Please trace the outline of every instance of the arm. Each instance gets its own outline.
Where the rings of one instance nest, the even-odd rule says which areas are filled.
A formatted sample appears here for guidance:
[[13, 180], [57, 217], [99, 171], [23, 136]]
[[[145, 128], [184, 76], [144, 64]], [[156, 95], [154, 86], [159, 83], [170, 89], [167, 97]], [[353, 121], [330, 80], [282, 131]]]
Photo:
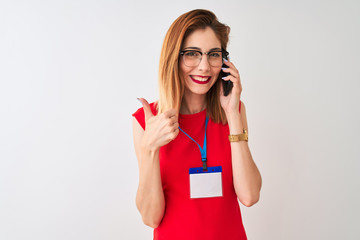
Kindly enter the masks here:
[[[258, 202], [260, 196], [260, 192], [262, 181], [260, 173], [252, 157], [247, 141], [240, 141], [238, 142], [231, 142], [231, 152], [232, 160], [233, 176], [233, 180], [235, 191], [241, 203], [248, 207], [249, 207]], [[227, 116], [230, 134], [237, 134], [242, 133], [244, 128], [248, 130], [245, 105], [241, 101], [241, 112], [238, 111], [233, 114]]]
[[[252, 206], [254, 204], [259, 200], [262, 181], [260, 173], [253, 160], [249, 149], [248, 142], [244, 141], [240, 141], [238, 142], [230, 142], [231, 149], [233, 176], [233, 182], [236, 194], [241, 203], [248, 207]], [[239, 112], [239, 101], [242, 90], [242, 86], [240, 80], [240, 74], [232, 62], [224, 60], [224, 64], [228, 66], [228, 68], [222, 70], [231, 74], [223, 79], [232, 82], [233, 86], [231, 93], [227, 96], [223, 96], [223, 90], [221, 87], [220, 96], [221, 104], [225, 112], [229, 128], [230, 134], [238, 134], [242, 133], [244, 128], [248, 130], [246, 115], [246, 111], [244, 103], [241, 100], [240, 113]]]
[[163, 217], [165, 206], [164, 196], [161, 181], [159, 161], [159, 150], [152, 150], [144, 144], [142, 144], [143, 137], [144, 135], [144, 131], [135, 118], [133, 118], [133, 131], [134, 143], [136, 154], [138, 160], [139, 172], [139, 183], [137, 192], [136, 197], [136, 205], [142, 217], [143, 223], [155, 229], [159, 225]]
[[178, 115], [176, 109], [171, 109], [155, 116], [152, 113], [150, 106], [146, 100], [141, 98], [139, 100], [143, 105], [145, 117], [145, 123], [146, 127], [145, 132], [134, 117], [133, 122], [133, 130], [134, 144], [139, 167], [139, 184], [136, 197], [136, 204], [139, 211], [145, 224], [155, 229], [160, 223], [164, 215], [165, 203], [161, 180], [159, 157], [159, 153], [160, 147], [165, 145], [174, 139], [175, 139], [179, 132]]

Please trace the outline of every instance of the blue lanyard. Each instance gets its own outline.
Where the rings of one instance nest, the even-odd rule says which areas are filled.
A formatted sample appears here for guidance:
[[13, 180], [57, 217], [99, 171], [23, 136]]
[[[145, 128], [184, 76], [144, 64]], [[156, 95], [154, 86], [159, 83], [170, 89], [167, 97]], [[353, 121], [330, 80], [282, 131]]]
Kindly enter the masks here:
[[206, 137], [206, 132], [208, 121], [208, 116], [206, 117], [205, 126], [205, 135], [204, 139], [203, 148], [189, 135], [179, 127], [179, 131], [180, 130], [188, 137], [198, 145], [200, 151], [203, 164], [203, 170], [207, 170], [207, 153], [206, 144], [207, 146]]

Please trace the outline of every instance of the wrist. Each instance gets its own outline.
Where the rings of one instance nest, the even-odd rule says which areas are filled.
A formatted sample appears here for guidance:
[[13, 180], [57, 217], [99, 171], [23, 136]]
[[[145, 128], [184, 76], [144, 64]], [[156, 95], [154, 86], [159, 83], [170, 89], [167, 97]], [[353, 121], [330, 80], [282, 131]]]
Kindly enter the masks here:
[[241, 120], [241, 116], [239, 112], [237, 113], [235, 113], [227, 115], [226, 114], [229, 127], [230, 133], [231, 134], [237, 134], [242, 133], [244, 128]]
[[239, 111], [235, 111], [227, 113], [225, 111], [225, 114], [229, 122], [230, 121], [234, 120], [236, 121], [241, 116]]
[[231, 113], [225, 113], [226, 117], [227, 120], [229, 125], [232, 125], [241, 121], [241, 116], [239, 112], [233, 112]]
[[143, 141], [141, 145], [142, 152], [152, 155], [158, 152], [160, 148], [155, 145], [156, 144], [150, 143], [144, 139], [143, 140]]

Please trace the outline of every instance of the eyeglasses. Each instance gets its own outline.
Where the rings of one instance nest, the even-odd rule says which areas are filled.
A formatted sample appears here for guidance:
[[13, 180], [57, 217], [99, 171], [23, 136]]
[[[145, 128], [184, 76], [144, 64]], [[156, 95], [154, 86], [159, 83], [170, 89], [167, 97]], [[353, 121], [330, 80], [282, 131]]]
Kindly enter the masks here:
[[228, 56], [228, 52], [224, 50], [219, 50], [207, 52], [203, 52], [196, 50], [184, 50], [186, 51], [181, 51], [180, 54], [183, 58], [184, 64], [189, 67], [195, 67], [199, 65], [202, 59], [203, 54], [206, 54], [207, 56], [208, 63], [213, 67], [218, 67], [222, 66], [223, 62], [223, 57], [227, 57]]

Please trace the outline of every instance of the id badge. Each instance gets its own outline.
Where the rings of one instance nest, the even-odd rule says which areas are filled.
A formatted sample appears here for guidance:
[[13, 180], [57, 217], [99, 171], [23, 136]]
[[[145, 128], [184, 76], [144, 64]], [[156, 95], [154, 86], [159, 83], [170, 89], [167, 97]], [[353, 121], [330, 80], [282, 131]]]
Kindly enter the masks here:
[[208, 171], [204, 171], [202, 167], [198, 168], [189, 168], [190, 182], [190, 198], [202, 198], [215, 197], [219, 197], [223, 196], [222, 189], [222, 166], [217, 166], [215, 167], [207, 167]]

